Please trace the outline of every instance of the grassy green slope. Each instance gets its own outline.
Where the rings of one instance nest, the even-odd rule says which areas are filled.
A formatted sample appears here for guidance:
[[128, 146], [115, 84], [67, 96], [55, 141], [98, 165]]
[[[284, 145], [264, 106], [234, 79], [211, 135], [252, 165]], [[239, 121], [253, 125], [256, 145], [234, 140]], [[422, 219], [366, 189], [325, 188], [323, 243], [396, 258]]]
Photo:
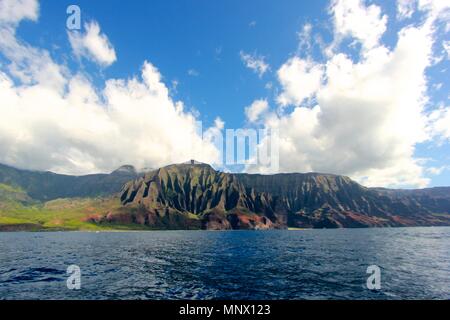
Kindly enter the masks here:
[[31, 199], [22, 189], [4, 184], [0, 184], [0, 230], [80, 230], [95, 231], [97, 230], [136, 229], [136, 226], [100, 224], [100, 225], [88, 221], [87, 217], [98, 215], [103, 215], [122, 206], [116, 197], [98, 198], [81, 198], [59, 199], [46, 202], [41, 202]]

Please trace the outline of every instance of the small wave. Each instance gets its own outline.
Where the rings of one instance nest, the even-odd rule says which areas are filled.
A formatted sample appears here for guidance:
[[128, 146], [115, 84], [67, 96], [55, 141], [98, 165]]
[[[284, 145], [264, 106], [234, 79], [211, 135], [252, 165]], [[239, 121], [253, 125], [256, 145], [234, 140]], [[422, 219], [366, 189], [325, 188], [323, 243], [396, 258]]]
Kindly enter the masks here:
[[19, 274], [12, 277], [2, 283], [13, 283], [34, 282], [48, 282], [59, 281], [62, 279], [56, 276], [65, 274], [65, 269], [64, 271], [57, 269], [45, 267], [40, 267], [36, 268], [31, 268], [24, 270], [20, 271]]

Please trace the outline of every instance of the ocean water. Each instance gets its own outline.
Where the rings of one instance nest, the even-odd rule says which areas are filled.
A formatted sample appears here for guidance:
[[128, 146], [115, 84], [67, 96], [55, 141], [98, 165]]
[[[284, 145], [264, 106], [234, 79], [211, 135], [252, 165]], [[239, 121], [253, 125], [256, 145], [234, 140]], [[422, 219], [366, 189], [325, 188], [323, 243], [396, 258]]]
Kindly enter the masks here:
[[[189, 231], [117, 232], [90, 233], [74, 232], [42, 233], [0, 233], [0, 299], [270, 299], [450, 299], [450, 228], [444, 227], [429, 228], [355, 229], [285, 231], [237, 231], [223, 232]], [[69, 276], [66, 271], [69, 264], [81, 267], [80, 290], [69, 290], [66, 283]], [[365, 284], [369, 276], [366, 272], [369, 265], [379, 265], [381, 290], [369, 290]]]

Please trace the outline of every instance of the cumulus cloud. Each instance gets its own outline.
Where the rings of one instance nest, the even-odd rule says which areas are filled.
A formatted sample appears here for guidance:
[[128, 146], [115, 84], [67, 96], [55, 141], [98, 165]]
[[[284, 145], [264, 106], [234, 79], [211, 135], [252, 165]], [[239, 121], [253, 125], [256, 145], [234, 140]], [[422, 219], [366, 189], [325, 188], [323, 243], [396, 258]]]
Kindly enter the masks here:
[[334, 46], [340, 43], [345, 37], [351, 37], [358, 41], [362, 45], [363, 49], [368, 50], [378, 45], [381, 37], [385, 33], [388, 18], [387, 15], [383, 15], [379, 6], [373, 4], [368, 6], [365, 5], [364, 0], [332, 0], [330, 8], [330, 12], [332, 13], [335, 33], [335, 41], [333, 45]]
[[251, 122], [256, 122], [260, 117], [263, 114], [269, 109], [269, 106], [267, 100], [263, 99], [258, 99], [260, 100], [255, 100], [251, 105], [245, 108], [245, 113], [248, 121]]
[[101, 33], [100, 27], [98, 23], [94, 21], [84, 24], [85, 32], [83, 33], [76, 30], [68, 31], [68, 37], [74, 53], [79, 58], [83, 57], [93, 61], [103, 66], [108, 66], [116, 61], [116, 52], [105, 34]]
[[278, 79], [283, 89], [281, 93], [277, 98], [278, 103], [282, 106], [292, 105], [299, 106], [304, 100], [313, 96], [320, 87], [323, 73], [323, 66], [295, 56], [287, 61], [286, 63], [281, 66], [277, 73]]
[[[80, 174], [111, 171], [124, 164], [132, 164], [139, 168], [148, 167], [158, 167], [166, 164], [194, 159], [205, 162], [213, 163], [220, 162], [218, 150], [213, 144], [204, 139], [198, 131], [198, 124], [194, 115], [184, 110], [183, 102], [172, 100], [157, 68], [149, 62], [144, 62], [140, 75], [129, 79], [110, 79], [105, 82], [104, 89], [98, 89], [82, 74], [77, 73], [73, 74], [53, 61], [47, 50], [32, 47], [16, 38], [13, 24], [17, 24], [20, 19], [14, 18], [0, 26], [0, 51], [11, 65], [0, 65], [0, 163], [36, 170], [50, 170], [61, 173]], [[34, 17], [28, 10], [23, 10], [22, 19]], [[217, 120], [213, 129], [218, 130], [223, 127], [223, 122]]]
[[169, 163], [180, 162], [193, 158], [212, 163], [217, 162], [218, 151], [211, 145], [203, 141], [196, 131], [196, 118], [184, 110], [182, 102], [175, 102], [170, 99], [168, 89], [161, 81], [160, 73], [152, 64], [145, 62], [140, 78], [107, 80], [101, 99], [87, 79], [81, 76], [77, 76], [70, 80], [67, 92], [63, 95], [51, 88], [46, 88], [38, 84], [30, 86], [15, 86], [12, 80], [4, 73], [0, 73], [0, 112], [2, 116], [0, 120], [0, 162], [26, 168], [72, 173], [106, 172], [126, 163], [141, 167], [158, 167]]
[[240, 51], [240, 56], [246, 67], [254, 71], [260, 77], [262, 77], [269, 69], [269, 65], [265, 62], [265, 58], [262, 56], [260, 56], [248, 54], [242, 51]]
[[[431, 120], [426, 110], [428, 85], [425, 71], [432, 65], [433, 55], [432, 48], [435, 40], [433, 23], [436, 15], [430, 13], [425, 22], [418, 26], [410, 25], [399, 31], [397, 44], [391, 49], [381, 44], [380, 39], [386, 27], [387, 17], [381, 13], [381, 9], [374, 5], [367, 6], [361, 1], [332, 1], [335, 43], [340, 42], [343, 36], [353, 37], [362, 44], [360, 57], [353, 57], [342, 52], [335, 52], [323, 62], [317, 62], [311, 59], [291, 58], [277, 70], [282, 92], [277, 100], [279, 104], [295, 106], [291, 113], [267, 113], [263, 127], [279, 129], [279, 148], [280, 172], [328, 172], [347, 175], [368, 186], [406, 186], [423, 187], [430, 182], [425, 176], [424, 160], [414, 157], [415, 146], [430, 139], [435, 134], [446, 135], [450, 126], [448, 109], [442, 109]], [[262, 172], [271, 172], [265, 166], [248, 170]], [[431, 122], [434, 132], [430, 131]], [[268, 148], [261, 143], [260, 147]]]

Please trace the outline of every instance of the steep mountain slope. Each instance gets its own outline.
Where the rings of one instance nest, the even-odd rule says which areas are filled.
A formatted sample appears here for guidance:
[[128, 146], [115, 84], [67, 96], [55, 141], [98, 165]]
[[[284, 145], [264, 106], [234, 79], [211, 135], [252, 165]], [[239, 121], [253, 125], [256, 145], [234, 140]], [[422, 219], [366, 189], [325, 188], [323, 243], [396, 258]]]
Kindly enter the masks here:
[[292, 173], [290, 174], [266, 175], [254, 175], [240, 174], [239, 178], [249, 190], [269, 193], [273, 197], [277, 212], [282, 208], [288, 213], [289, 220], [287, 225], [301, 227], [349, 227], [382, 226], [433, 225], [449, 224], [450, 219], [450, 188], [443, 188], [416, 190], [394, 190], [365, 188], [347, 177], [327, 174], [310, 173], [304, 174]]
[[[248, 229], [296, 227], [313, 227], [318, 228], [388, 226], [437, 225], [450, 225], [450, 188], [417, 190], [413, 191], [365, 188], [347, 177], [318, 173], [265, 175], [231, 174], [216, 171], [210, 166], [203, 164], [183, 164], [169, 166], [148, 173], [142, 177], [125, 185], [121, 193], [121, 202], [126, 207], [135, 209], [135, 218], [147, 224], [155, 223], [161, 216], [190, 214], [200, 220], [203, 228], [214, 229]], [[115, 220], [115, 215], [110, 215], [109, 221]]]
[[430, 188], [414, 190], [399, 190], [391, 189], [373, 188], [372, 191], [376, 193], [377, 197], [385, 201], [389, 202], [391, 206], [395, 206], [397, 211], [403, 214], [414, 214], [418, 212], [432, 213], [433, 212], [444, 212], [450, 208], [450, 187], [437, 187], [433, 188]]
[[265, 229], [283, 226], [277, 224], [274, 218], [275, 224], [263, 215], [256, 215], [254, 209], [255, 203], [264, 200], [253, 198], [251, 194], [247, 194], [244, 186], [234, 175], [216, 171], [211, 166], [204, 164], [181, 164], [168, 166], [148, 173], [143, 177], [127, 184], [122, 188], [121, 199], [123, 205], [130, 207], [138, 207], [145, 216], [148, 212], [147, 221], [155, 221], [162, 217], [184, 214], [194, 215], [196, 220], [200, 220], [202, 228], [210, 229], [262, 228]]
[[3, 184], [0, 183], [0, 209], [10, 207], [17, 204], [22, 205], [27, 205], [32, 204], [36, 202], [25, 192], [20, 188], [16, 188], [9, 185]]
[[45, 172], [22, 170], [0, 164], [0, 183], [14, 187], [20, 188], [32, 198], [36, 200], [45, 201], [61, 198], [86, 197], [92, 197], [112, 194], [118, 192], [127, 181], [137, 178], [139, 175], [132, 166], [124, 166], [109, 174], [97, 174], [81, 176], [74, 176], [57, 174], [50, 172]]

